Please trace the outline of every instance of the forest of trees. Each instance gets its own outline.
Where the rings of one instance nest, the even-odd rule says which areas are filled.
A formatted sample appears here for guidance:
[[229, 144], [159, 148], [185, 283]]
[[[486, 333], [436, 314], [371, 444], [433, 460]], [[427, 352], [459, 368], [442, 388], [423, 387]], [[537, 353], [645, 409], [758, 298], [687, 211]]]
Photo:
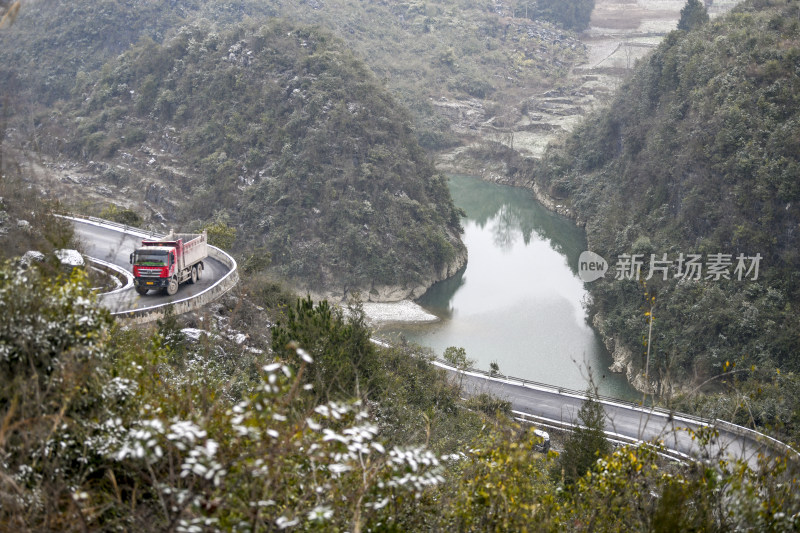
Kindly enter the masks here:
[[[37, 266], [22, 271], [11, 261], [0, 266], [0, 310], [5, 318], [0, 329], [0, 527], [5, 530], [344, 531], [571, 531], [785, 530], [796, 527], [800, 502], [795, 461], [785, 458], [764, 459], [759, 470], [718, 456], [709, 448], [708, 461], [684, 465], [659, 458], [659, 444], [612, 448], [602, 436], [603, 412], [598, 402], [587, 402], [580, 416], [586, 426], [564, 441], [562, 454], [537, 452], [540, 440], [529, 428], [461, 402], [458, 387], [416, 347], [404, 344], [388, 349], [372, 344], [357, 305], [346, 318], [339, 309], [293, 298], [258, 276], [246, 277], [239, 292], [206, 309], [201, 316], [167, 316], [154, 327], [124, 327], [97, 305], [80, 271], [67, 278]], [[698, 433], [699, 442], [710, 442], [714, 433]]]
[[[585, 57], [585, 48], [570, 31], [561, 28], [566, 22], [531, 19], [537, 2], [512, 1], [500, 15], [494, 3], [469, 0], [437, 0], [402, 2], [350, 2], [346, 0], [327, 0], [323, 2], [280, 2], [273, 0], [241, 0], [235, 3], [198, 1], [154, 4], [132, 0], [77, 0], [67, 3], [27, 2], [23, 16], [0, 37], [0, 60], [13, 65], [32, 65], [27, 69], [10, 68], [9, 75], [0, 80], [0, 89], [24, 90], [27, 97], [49, 104], [70, 97], [71, 90], [80, 77], [98, 69], [141, 39], [148, 38], [161, 45], [181, 27], [198, 23], [217, 32], [246, 21], [261, 21], [279, 17], [302, 26], [317, 26], [342, 39], [353, 53], [367, 63], [376, 76], [410, 112], [419, 141], [428, 149], [442, 149], [462, 142], [450, 129], [450, 119], [439, 115], [430, 99], [445, 97], [455, 99], [480, 98], [489, 110], [502, 111], [509, 103], [506, 96], [528, 86], [549, 87], [563, 82], [571, 65]], [[555, 2], [553, 8], [556, 19], [571, 10], [574, 2]], [[577, 0], [574, 5], [587, 6], [586, 0]], [[511, 10], [516, 19], [505, 20]]]
[[795, 67], [800, 56], [800, 7], [796, 2], [756, 1], [744, 3], [727, 15], [709, 23], [689, 2], [683, 13], [691, 30], [671, 32], [657, 49], [640, 63], [609, 107], [595, 114], [559, 145], [551, 146], [535, 173], [538, 182], [558, 196], [565, 197], [585, 223], [591, 249], [613, 262], [623, 254], [639, 254], [645, 260], [642, 282], [652, 257], [675, 259], [690, 254], [731, 256], [732, 270], [738, 256], [762, 256], [758, 278], [739, 281], [737, 274], [713, 279], [704, 270], [701, 281], [680, 281], [672, 268], [666, 281], [658, 274], [645, 287], [634, 280], [611, 280], [590, 285], [592, 314], [599, 314], [607, 330], [639, 356], [636, 362], [643, 367], [646, 347], [641, 344], [651, 305], [655, 301], [651, 362], [656, 389], [692, 381], [696, 384], [737, 367], [735, 375], [711, 384], [717, 387], [738, 377], [752, 385], [742, 404], [703, 397], [709, 412], [797, 435], [795, 390], [798, 382], [800, 339], [796, 302], [800, 301], [800, 235], [796, 230], [800, 217], [800, 152], [798, 148], [800, 77]]
[[[457, 264], [464, 248], [460, 240], [460, 212], [451, 201], [445, 178], [438, 175], [413, 135], [408, 116], [360, 61], [346, 50], [342, 42], [321, 30], [274, 21], [265, 25], [244, 25], [222, 34], [195, 27], [185, 29], [162, 46], [148, 39], [134, 46], [94, 76], [83, 76], [72, 91], [73, 99], [58, 106], [59, 112], [42, 121], [42, 127], [67, 140], [59, 144], [46, 143], [46, 150], [53, 155], [102, 161], [118, 186], [137, 184], [130, 156], [143, 146], [152, 147], [146, 159], [166, 151], [165, 180], [157, 196], [171, 200], [167, 205], [172, 218], [197, 229], [211, 221], [236, 228], [233, 250], [268, 253], [274, 271], [309, 289], [341, 292], [362, 291], [367, 297], [374, 286], [427, 286]], [[149, 200], [145, 190], [134, 201]]]
[[[9, 74], [0, 78], [0, 87], [18, 113], [11, 118], [16, 141], [65, 165], [88, 167], [97, 193], [64, 199], [96, 214], [119, 211], [149, 224], [180, 224], [196, 230], [210, 225], [235, 230], [235, 248], [259, 253], [277, 274], [301, 281], [308, 289], [327, 292], [370, 291], [375, 287], [397, 286], [417, 291], [461, 264], [465, 252], [459, 241], [458, 211], [451, 206], [444, 179], [437, 175], [421, 147], [438, 150], [462, 142], [452, 130], [451, 120], [432, 106], [439, 99], [486, 99], [486, 120], [509, 105], [504, 94], [531, 85], [546, 87], [559, 83], [585, 48], [568, 32], [547, 21], [518, 18], [506, 21], [494, 5], [462, 0], [363, 5], [337, 1], [284, 5], [277, 2], [244, 1], [235, 6], [207, 1], [159, 5], [128, 0], [78, 1], [66, 4], [29, 3], [14, 24], [0, 35], [0, 59]], [[588, 10], [586, 2], [540, 5], [561, 26], [570, 26], [569, 16]]]

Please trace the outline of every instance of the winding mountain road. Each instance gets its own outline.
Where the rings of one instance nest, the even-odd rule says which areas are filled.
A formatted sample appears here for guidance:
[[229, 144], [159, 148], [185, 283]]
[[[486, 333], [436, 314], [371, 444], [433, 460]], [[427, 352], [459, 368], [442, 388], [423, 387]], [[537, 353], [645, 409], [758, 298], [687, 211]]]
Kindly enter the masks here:
[[[688, 415], [644, 407], [631, 403], [609, 399], [600, 399], [606, 414], [605, 429], [608, 438], [622, 443], [661, 442], [665, 449], [665, 455], [680, 460], [715, 460], [719, 457], [744, 460], [753, 468], [758, 468], [760, 456], [770, 456], [786, 453], [798, 459], [797, 452], [780, 442], [757, 432], [719, 420], [702, 420]], [[560, 429], [571, 428], [579, 424], [578, 412], [585, 398], [581, 393], [542, 384], [537, 384], [514, 378], [491, 376], [478, 372], [464, 372], [462, 384], [465, 393], [470, 396], [486, 392], [511, 403], [514, 416], [519, 420], [533, 423], [538, 426]], [[709, 442], [702, 444], [697, 432], [708, 434]], [[455, 372], [452, 368], [436, 360], [436, 365]]]
[[[130, 273], [129, 255], [141, 242], [144, 237], [140, 230], [119, 228], [94, 221], [71, 218], [77, 236], [86, 255], [112, 264]], [[178, 292], [172, 296], [153, 291], [141, 297], [131, 286], [123, 290], [115, 291], [100, 296], [100, 303], [116, 314], [179, 302], [198, 295], [208, 290], [229, 274], [231, 269], [221, 261], [208, 257], [204, 262], [203, 278], [194, 284], [187, 283], [181, 284]]]
[[[620, 401], [601, 399], [606, 415], [606, 434], [618, 442], [632, 443], [659, 441], [663, 443], [667, 455], [679, 459], [713, 459], [720, 455], [732, 459], [742, 459], [757, 468], [759, 455], [788, 453], [796, 457], [798, 453], [782, 443], [751, 430], [718, 421], [705, 421], [677, 413], [671, 413]], [[579, 424], [578, 412], [585, 399], [579, 392], [508, 377], [489, 376], [479, 372], [467, 372], [460, 374], [465, 394], [472, 395], [487, 392], [497, 397], [511, 402], [514, 415], [519, 419], [544, 427], [569, 428]], [[199, 305], [216, 297], [210, 290], [236, 271], [235, 261], [230, 257], [232, 267], [212, 257], [207, 257], [202, 280], [195, 284], [183, 284], [176, 295], [149, 294], [141, 297], [131, 286], [101, 296], [101, 303], [116, 314], [164, 307], [168, 304], [183, 304], [196, 299]], [[101, 221], [70, 218], [86, 254], [116, 266], [129, 272], [129, 255], [145, 236], [140, 230], [115, 226]], [[694, 434], [703, 427], [712, 429], [716, 432], [708, 445], [702, 446]], [[436, 365], [456, 373], [454, 368], [435, 360]], [[223, 287], [216, 294], [220, 294], [228, 289]], [[235, 276], [228, 288], [238, 280]]]

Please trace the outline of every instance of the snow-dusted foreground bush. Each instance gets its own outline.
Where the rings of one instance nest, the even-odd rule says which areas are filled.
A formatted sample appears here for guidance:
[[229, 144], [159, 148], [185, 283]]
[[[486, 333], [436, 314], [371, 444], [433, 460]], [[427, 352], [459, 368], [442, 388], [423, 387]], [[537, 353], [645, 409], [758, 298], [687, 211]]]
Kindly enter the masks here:
[[[458, 401], [458, 391], [424, 359], [401, 347], [369, 353], [360, 317], [346, 319], [326, 306], [299, 300], [284, 326], [273, 326], [273, 352], [249, 345], [258, 335], [253, 308], [224, 318], [198, 317], [192, 328], [180, 328], [171, 316], [152, 331], [123, 328], [94, 303], [82, 277], [52, 280], [33, 268], [23, 272], [8, 264], [0, 267], [0, 427], [0, 530], [84, 531], [403, 531], [646, 530], [791, 529], [799, 526], [800, 495], [794, 458], [765, 458], [759, 471], [709, 455], [705, 462], [687, 466], [663, 463], [657, 445], [619, 449], [595, 460], [589, 471], [567, 479], [559, 461], [534, 451], [539, 437], [501, 417], [468, 412]], [[594, 457], [584, 438], [565, 440], [566, 448]], [[292, 342], [284, 343], [289, 338], [305, 341], [309, 352]], [[713, 431], [696, 437], [711, 442]], [[252, 324], [246, 334], [234, 329]]]
[[[379, 429], [359, 400], [309, 404], [311, 385], [301, 381], [313, 359], [303, 349], [295, 348], [296, 361], [263, 364], [247, 393], [236, 403], [223, 394], [199, 406], [191, 401], [200, 394], [215, 394], [200, 380], [201, 391], [168, 366], [171, 349], [160, 334], [143, 344], [140, 333], [120, 330], [93, 301], [80, 275], [68, 280], [48, 280], [34, 269], [23, 271], [7, 266], [0, 273], [0, 311], [5, 318], [0, 325], [0, 363], [3, 377], [1, 438], [3, 475], [0, 479], [1, 524], [50, 528], [109, 527], [198, 531], [214, 528], [245, 531], [350, 524], [357, 530], [400, 494], [412, 498], [443, 481], [443, 463], [457, 457], [440, 457], [421, 446], [386, 448], [378, 438]], [[210, 373], [202, 364], [199, 373]]]

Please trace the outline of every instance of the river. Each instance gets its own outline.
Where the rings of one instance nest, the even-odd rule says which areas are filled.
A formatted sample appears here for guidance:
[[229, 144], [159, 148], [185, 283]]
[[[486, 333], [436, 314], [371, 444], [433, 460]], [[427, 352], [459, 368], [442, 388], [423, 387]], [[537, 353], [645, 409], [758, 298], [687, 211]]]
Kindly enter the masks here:
[[600, 394], [625, 399], [635, 399], [636, 393], [623, 376], [607, 371], [613, 360], [597, 335], [587, 323], [583, 302], [589, 296], [577, 274], [578, 255], [586, 248], [585, 233], [571, 221], [548, 211], [537, 202], [529, 190], [488, 183], [472, 176], [450, 176], [450, 189], [454, 202], [466, 212], [463, 238], [469, 253], [468, 265], [455, 276], [431, 287], [417, 303], [442, 319], [434, 324], [400, 325], [389, 327], [384, 333], [402, 335], [410, 341], [432, 348], [440, 356], [449, 345], [463, 347], [478, 369], [489, 370], [491, 361], [498, 364], [500, 373], [567, 388], [585, 390], [588, 385], [589, 368]]

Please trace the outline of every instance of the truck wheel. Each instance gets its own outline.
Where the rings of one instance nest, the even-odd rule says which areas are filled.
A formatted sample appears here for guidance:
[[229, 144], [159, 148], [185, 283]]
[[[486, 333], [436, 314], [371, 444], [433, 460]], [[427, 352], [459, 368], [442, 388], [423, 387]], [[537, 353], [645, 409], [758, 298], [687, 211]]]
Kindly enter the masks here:
[[145, 287], [139, 286], [135, 286], [135, 288], [136, 292], [140, 295], [145, 295], [148, 293], [148, 289]]
[[199, 277], [198, 272], [198, 266], [193, 266], [191, 272], [191, 276], [190, 283], [194, 284], [198, 281]]
[[203, 268], [202, 262], [201, 264], [196, 265], [197, 271], [197, 279], [198, 281], [202, 278]]
[[171, 278], [168, 284], [166, 291], [169, 296], [171, 296], [176, 294], [178, 290], [178, 284], [177, 279], [173, 277], [174, 278]]

